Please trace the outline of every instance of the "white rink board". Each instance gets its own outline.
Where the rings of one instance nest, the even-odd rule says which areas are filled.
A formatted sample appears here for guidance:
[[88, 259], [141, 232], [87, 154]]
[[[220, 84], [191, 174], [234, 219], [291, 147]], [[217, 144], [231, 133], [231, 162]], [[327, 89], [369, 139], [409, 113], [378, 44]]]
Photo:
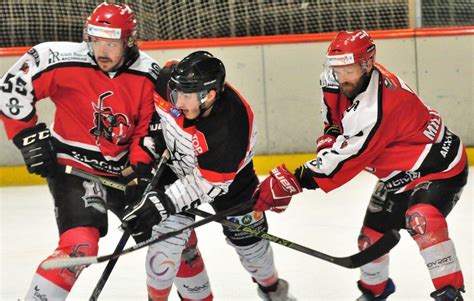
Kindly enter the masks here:
[[[335, 256], [347, 256], [357, 252], [356, 239], [375, 180], [370, 174], [363, 173], [343, 187], [327, 195], [320, 191], [308, 191], [294, 198], [288, 210], [284, 214], [269, 213], [270, 233]], [[46, 186], [0, 188], [1, 229], [0, 300], [22, 300], [27, 289], [32, 275], [38, 263], [52, 252], [57, 243], [57, 232], [54, 219], [52, 201]], [[275, 244], [273, 248], [280, 276], [290, 281], [290, 291], [300, 300], [315, 301], [330, 301], [354, 300], [359, 294], [355, 284], [358, 277], [358, 271], [343, 268]], [[199, 245], [205, 260], [216, 300], [234, 301], [241, 300], [258, 300], [256, 289], [249, 276], [240, 265], [238, 258], [231, 247], [226, 244], [220, 226], [214, 223], [198, 228]], [[388, 300], [393, 301], [419, 301], [432, 300], [427, 296], [433, 290], [429, 276], [415, 242], [403, 231], [401, 241], [391, 254], [391, 276], [397, 284], [397, 292]], [[459, 258], [464, 271], [465, 282], [468, 292], [464, 295], [466, 300], [473, 300], [473, 232], [474, 168], [470, 167], [469, 183], [460, 201], [448, 217], [451, 235], [455, 243]], [[102, 293], [100, 300], [146, 300], [144, 265], [145, 249], [120, 258]], [[97, 264], [85, 269], [67, 300], [87, 300], [106, 264]], [[109, 235], [101, 240], [99, 254], [104, 255], [112, 252], [121, 235], [117, 229], [118, 221], [110, 215]], [[179, 300], [174, 290], [170, 300]], [[201, 206], [207, 211], [209, 206]]]

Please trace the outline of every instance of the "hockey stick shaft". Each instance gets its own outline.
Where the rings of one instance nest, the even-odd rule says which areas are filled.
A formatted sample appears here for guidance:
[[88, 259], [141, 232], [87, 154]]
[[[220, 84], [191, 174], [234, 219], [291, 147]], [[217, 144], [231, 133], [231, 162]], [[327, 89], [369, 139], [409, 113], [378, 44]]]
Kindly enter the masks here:
[[[109, 261], [97, 283], [88, 301], [96, 301], [105, 285], [118, 260], [118, 257]], [[154, 188], [157, 184], [166, 166], [166, 162], [169, 160], [170, 154], [168, 150], [166, 149], [161, 156], [160, 160], [156, 167], [155, 173], [152, 178], [152, 179], [145, 189], [143, 195], [143, 196]], [[113, 253], [115, 255], [120, 253], [125, 247], [128, 240], [130, 236], [130, 230], [125, 230], [115, 249]], [[99, 182], [103, 183], [104, 185], [111, 184], [110, 187], [117, 188], [121, 188], [120, 190], [125, 191], [126, 186], [119, 183], [115, 183], [109, 180], [99, 177]]]
[[128, 248], [117, 254], [112, 254], [101, 256], [95, 256], [77, 257], [73, 258], [69, 257], [63, 258], [53, 259], [46, 261], [41, 265], [43, 269], [52, 269], [72, 267], [83, 265], [99, 263], [123, 256], [124, 255], [167, 239], [182, 233], [187, 230], [196, 228], [212, 222], [220, 220], [229, 215], [232, 215], [252, 207], [254, 202], [253, 199], [252, 201], [240, 204], [198, 221], [180, 229], [162, 234], [158, 237], [152, 237], [131, 247]]
[[[251, 235], [298, 251], [318, 258], [346, 268], [357, 268], [370, 262], [382, 256], [391, 250], [398, 242], [400, 238], [398, 232], [393, 230], [386, 232], [382, 238], [373, 245], [367, 249], [351, 256], [345, 257], [334, 257], [287, 240], [249, 226], [241, 225], [230, 221], [226, 219], [221, 219], [223, 220], [216, 221], [227, 227], [239, 231], [244, 232]], [[197, 209], [189, 209], [187, 212], [203, 217], [213, 216], [210, 213]]]
[[[390, 251], [400, 240], [400, 234], [395, 230], [388, 230], [378, 241], [368, 248], [351, 256], [345, 257], [335, 257], [300, 245], [273, 235], [263, 231], [259, 231], [251, 227], [236, 224], [226, 220], [223, 220], [219, 223], [232, 228], [261, 238], [301, 252], [347, 268], [356, 268], [368, 263], [382, 256]], [[188, 212], [199, 216], [205, 217], [211, 214], [198, 209], [189, 209]], [[111, 181], [107, 181], [102, 183], [111, 187], [122, 185], [119, 183], [115, 183]]]

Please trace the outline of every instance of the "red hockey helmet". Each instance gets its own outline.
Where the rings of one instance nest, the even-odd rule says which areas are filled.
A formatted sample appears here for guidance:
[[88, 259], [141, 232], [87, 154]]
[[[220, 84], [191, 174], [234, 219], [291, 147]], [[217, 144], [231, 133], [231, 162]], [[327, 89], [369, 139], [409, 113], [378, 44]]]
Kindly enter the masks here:
[[113, 39], [127, 39], [129, 48], [131, 47], [136, 38], [137, 28], [137, 21], [135, 15], [131, 9], [126, 5], [121, 6], [113, 4], [109, 4], [104, 2], [97, 6], [90, 16], [87, 18], [85, 29], [85, 36], [86, 40], [90, 36]]
[[357, 30], [353, 32], [339, 32], [330, 44], [327, 50], [326, 56], [328, 65], [331, 66], [340, 66], [353, 64], [368, 60], [370, 58], [375, 56], [376, 50], [375, 44], [369, 34], [362, 30]]

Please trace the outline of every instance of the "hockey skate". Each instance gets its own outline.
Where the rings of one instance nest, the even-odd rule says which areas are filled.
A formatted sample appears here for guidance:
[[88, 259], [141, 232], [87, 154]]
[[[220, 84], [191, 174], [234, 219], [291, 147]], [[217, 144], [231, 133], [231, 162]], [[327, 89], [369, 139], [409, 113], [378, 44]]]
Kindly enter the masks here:
[[276, 291], [267, 293], [258, 288], [258, 295], [265, 301], [296, 301], [297, 299], [292, 296], [288, 293], [289, 289], [289, 285], [287, 281], [282, 279], [279, 279], [277, 289]]
[[376, 297], [368, 290], [364, 288], [358, 283], [358, 288], [362, 291], [363, 295], [361, 295], [356, 301], [386, 301], [388, 296], [395, 292], [395, 286], [393, 281], [389, 278], [386, 286], [382, 294]]
[[464, 287], [457, 289], [450, 285], [449, 285], [442, 288], [431, 293], [430, 296], [436, 301], [462, 301], [464, 300], [462, 296], [461, 297], [461, 292], [464, 292]]

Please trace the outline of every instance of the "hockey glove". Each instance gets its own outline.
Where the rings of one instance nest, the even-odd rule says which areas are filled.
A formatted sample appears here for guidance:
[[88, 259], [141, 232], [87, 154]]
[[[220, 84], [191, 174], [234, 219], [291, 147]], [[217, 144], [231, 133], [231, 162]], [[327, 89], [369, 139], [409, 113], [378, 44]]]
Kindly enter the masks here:
[[322, 150], [327, 148], [331, 148], [334, 143], [335, 143], [336, 139], [340, 134], [340, 130], [338, 126], [334, 125], [332, 125], [325, 129], [324, 134], [316, 140], [316, 153], [318, 153]]
[[175, 213], [175, 209], [173, 203], [165, 193], [161, 191], [151, 191], [144, 196], [135, 206], [128, 206], [125, 211], [122, 221], [122, 228], [131, 231], [133, 236], [139, 236], [148, 231], [155, 225], [159, 224], [171, 215]]
[[146, 188], [151, 181], [152, 175], [152, 165], [139, 162], [138, 161], [137, 165], [132, 165], [128, 167], [121, 171], [121, 180], [126, 186], [125, 195], [127, 204], [135, 204], [140, 201]]
[[13, 140], [14, 144], [19, 148], [23, 156], [27, 170], [31, 173], [39, 175], [42, 177], [49, 177], [54, 175], [56, 171], [56, 154], [54, 150], [51, 138], [51, 134], [44, 123], [40, 123], [34, 127], [28, 128], [23, 130], [14, 137]]
[[271, 210], [277, 212], [283, 212], [287, 207], [290, 202], [293, 195], [302, 192], [302, 189], [296, 178], [292, 173], [288, 171], [284, 164], [281, 167], [277, 167], [272, 170], [269, 175], [258, 187], [254, 195], [254, 196], [258, 198], [253, 210], [260, 211]]

